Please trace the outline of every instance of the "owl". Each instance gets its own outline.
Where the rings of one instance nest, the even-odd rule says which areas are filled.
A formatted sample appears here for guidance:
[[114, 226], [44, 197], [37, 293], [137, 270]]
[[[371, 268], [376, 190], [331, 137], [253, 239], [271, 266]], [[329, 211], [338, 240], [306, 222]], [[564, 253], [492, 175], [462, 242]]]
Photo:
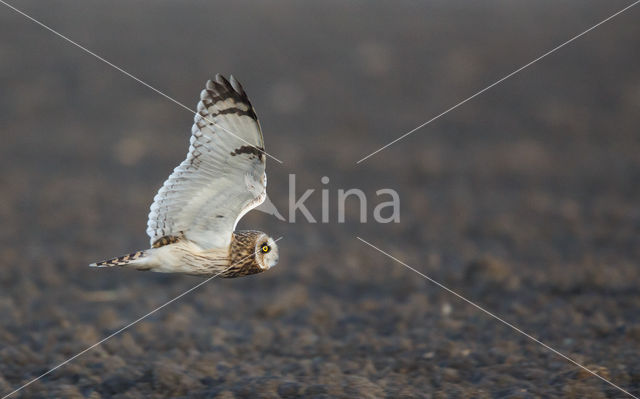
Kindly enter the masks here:
[[151, 248], [89, 265], [95, 267], [120, 266], [139, 270], [208, 276], [237, 277], [260, 273], [276, 265], [279, 257], [276, 241], [266, 234], [258, 231], [235, 231], [237, 223], [248, 212], [265, 201], [267, 180], [265, 171], [266, 159], [262, 133], [256, 113], [240, 83], [231, 76], [229, 81], [219, 74], [213, 80], [209, 80], [201, 93], [192, 129], [187, 157], [172, 173], [157, 193], [151, 206], [147, 227]]

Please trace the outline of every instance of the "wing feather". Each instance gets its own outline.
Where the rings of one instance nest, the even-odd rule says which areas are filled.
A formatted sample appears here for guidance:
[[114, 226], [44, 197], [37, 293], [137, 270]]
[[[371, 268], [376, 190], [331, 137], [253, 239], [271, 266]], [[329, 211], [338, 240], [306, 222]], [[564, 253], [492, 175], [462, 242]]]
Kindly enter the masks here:
[[216, 79], [207, 81], [205, 88], [201, 93], [194, 121], [187, 158], [177, 166], [156, 195], [150, 210], [147, 230], [151, 243], [165, 236], [184, 236], [205, 249], [229, 247], [232, 233], [239, 219], [247, 212], [262, 203], [266, 195], [266, 184], [264, 142], [257, 116], [243, 88], [232, 76], [229, 82], [219, 74]]

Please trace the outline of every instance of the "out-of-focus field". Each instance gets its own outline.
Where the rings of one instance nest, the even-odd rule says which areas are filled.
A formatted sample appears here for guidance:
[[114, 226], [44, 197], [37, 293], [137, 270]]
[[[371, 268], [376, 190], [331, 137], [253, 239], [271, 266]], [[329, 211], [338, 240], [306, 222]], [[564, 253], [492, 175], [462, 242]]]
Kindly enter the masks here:
[[[635, 394], [640, 394], [640, 13], [639, 5], [357, 166], [357, 160], [624, 7], [630, 1], [590, 2], [365, 2], [118, 2], [16, 1], [14, 5], [192, 108], [205, 81], [216, 73], [233, 74], [243, 83], [260, 116], [268, 151], [285, 162], [268, 161], [269, 197], [286, 214], [289, 174], [295, 174], [298, 194], [315, 187], [307, 207], [320, 220], [320, 188], [330, 190], [330, 223], [282, 222], [260, 212], [247, 215], [239, 225], [281, 236], [279, 265], [267, 273], [241, 279], [212, 281], [17, 393], [17, 397], [159, 397], [247, 398], [340, 397], [387, 398], [494, 397], [622, 397], [622, 393], [356, 240], [362, 237]], [[155, 191], [185, 155], [193, 117], [183, 109], [0, 4], [0, 394], [5, 394], [202, 281], [197, 277], [87, 268], [88, 263], [147, 247], [146, 216]], [[378, 188], [395, 188], [401, 196], [401, 224], [377, 224], [371, 221]], [[369, 195], [369, 223], [359, 224], [356, 202], [349, 208], [345, 225], [337, 223], [337, 189], [361, 188]]]

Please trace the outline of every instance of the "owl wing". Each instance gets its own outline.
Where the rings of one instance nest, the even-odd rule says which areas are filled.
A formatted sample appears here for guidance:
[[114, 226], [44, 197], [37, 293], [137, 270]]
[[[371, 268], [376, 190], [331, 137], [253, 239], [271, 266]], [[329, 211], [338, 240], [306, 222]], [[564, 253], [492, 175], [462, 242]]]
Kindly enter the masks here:
[[201, 93], [194, 121], [187, 158], [178, 166], [164, 183], [155, 197], [150, 209], [147, 231], [152, 245], [165, 236], [183, 236], [205, 249], [226, 248], [230, 245], [232, 233], [241, 217], [264, 201], [266, 194], [265, 156], [262, 132], [255, 112], [241, 85], [231, 76], [231, 83], [218, 74], [214, 81], [209, 80]]

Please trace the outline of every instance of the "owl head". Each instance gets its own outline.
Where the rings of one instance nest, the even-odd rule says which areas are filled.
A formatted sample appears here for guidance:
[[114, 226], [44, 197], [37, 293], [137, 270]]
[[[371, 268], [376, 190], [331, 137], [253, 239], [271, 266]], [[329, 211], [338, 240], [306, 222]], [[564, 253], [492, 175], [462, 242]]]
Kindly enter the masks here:
[[277, 247], [276, 243], [272, 238], [262, 232], [259, 236], [258, 234], [255, 244], [255, 260], [258, 266], [263, 270], [267, 270], [276, 265], [279, 259], [278, 247]]
[[272, 267], [277, 263], [279, 258], [277, 245], [275, 241], [265, 233], [257, 231], [235, 231], [232, 236], [231, 251], [231, 264], [230, 269], [222, 276], [227, 277], [236, 277], [260, 273], [267, 270]]

